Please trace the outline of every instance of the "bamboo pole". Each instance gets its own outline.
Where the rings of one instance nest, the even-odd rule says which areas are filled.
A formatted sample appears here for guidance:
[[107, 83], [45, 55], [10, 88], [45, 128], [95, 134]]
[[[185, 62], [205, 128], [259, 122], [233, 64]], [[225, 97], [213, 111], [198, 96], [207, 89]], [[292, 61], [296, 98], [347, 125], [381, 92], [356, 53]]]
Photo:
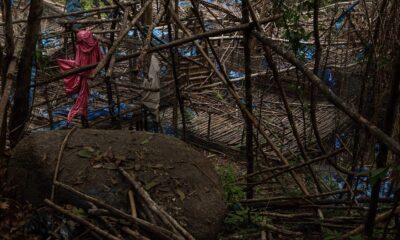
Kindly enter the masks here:
[[294, 65], [304, 74], [305, 74], [308, 80], [315, 84], [315, 85], [328, 99], [331, 102], [342, 111], [349, 116], [352, 120], [356, 122], [365, 128], [369, 133], [382, 142], [388, 146], [391, 150], [397, 154], [400, 154], [400, 144], [395, 140], [365, 118], [352, 106], [345, 102], [333, 92], [329, 89], [323, 81], [310, 70], [305, 67], [303, 62], [296, 58], [293, 54], [279, 46], [257, 31], [252, 31], [258, 40], [269, 47], [288, 61]]
[[[212, 67], [216, 74], [224, 84], [227, 88], [228, 91], [234, 99], [236, 103], [239, 107], [243, 114], [248, 116], [254, 125], [266, 140], [280, 160], [282, 160], [284, 164], [289, 165], [289, 162], [283, 155], [270, 138], [262, 128], [261, 124], [257, 120], [254, 115], [247, 111], [247, 108], [240, 102], [240, 98], [233, 86], [231, 82], [228, 80], [226, 72], [221, 68], [222, 72], [217, 68], [213, 62], [208, 56], [198, 42], [194, 42], [201, 54], [207, 61], [211, 67]], [[303, 192], [308, 195], [309, 192], [305, 185], [303, 181], [295, 172], [290, 172], [298, 185]], [[190, 32], [186, 28], [180, 21], [178, 17], [170, 10], [172, 16], [175, 21], [184, 32], [186, 35], [191, 36]]]

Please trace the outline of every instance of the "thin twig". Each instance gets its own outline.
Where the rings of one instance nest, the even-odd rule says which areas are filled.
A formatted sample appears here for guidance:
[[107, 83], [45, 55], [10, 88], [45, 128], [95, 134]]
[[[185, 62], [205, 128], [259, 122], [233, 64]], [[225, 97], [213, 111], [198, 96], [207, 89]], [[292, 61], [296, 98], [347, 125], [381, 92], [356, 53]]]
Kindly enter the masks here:
[[76, 129], [76, 127], [73, 127], [67, 134], [64, 139], [62, 143], [58, 154], [56, 166], [54, 172], [53, 183], [51, 193], [51, 198], [50, 196], [51, 201], [54, 201], [55, 189], [55, 182], [57, 181], [60, 164], [60, 163], [62, 159], [64, 150], [67, 144], [69, 139], [72, 134]]

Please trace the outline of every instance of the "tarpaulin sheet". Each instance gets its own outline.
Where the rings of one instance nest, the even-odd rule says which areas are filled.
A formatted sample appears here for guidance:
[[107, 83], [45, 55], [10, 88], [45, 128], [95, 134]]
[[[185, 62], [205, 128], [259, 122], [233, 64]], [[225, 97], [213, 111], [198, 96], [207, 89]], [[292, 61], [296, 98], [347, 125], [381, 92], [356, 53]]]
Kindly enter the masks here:
[[[370, 181], [370, 177], [362, 176], [354, 176], [352, 182], [352, 189], [357, 190], [366, 190], [365, 192], [363, 191], [355, 195], [355, 199], [362, 198], [370, 198], [372, 191], [372, 186]], [[383, 180], [381, 184], [381, 188], [379, 194], [379, 198], [393, 198], [394, 194], [393, 189], [394, 191], [393, 183], [390, 179], [386, 178], [391, 174], [387, 173]], [[328, 182], [333, 180], [338, 189], [346, 189], [346, 182], [340, 175], [336, 175], [332, 177], [324, 177], [325, 181]], [[355, 172], [367, 172], [371, 169], [365, 168], [356, 168], [352, 170]], [[363, 205], [369, 205], [367, 203]]]
[[[84, 10], [82, 7], [80, 0], [66, 0], [65, 5], [65, 11], [68, 13], [76, 12]], [[77, 23], [73, 23], [75, 24], [72, 24], [72, 29], [79, 29], [81, 28], [81, 24]], [[76, 16], [69, 16], [66, 18], [71, 19], [76, 19]]]
[[343, 27], [345, 20], [345, 19], [347, 16], [349, 14], [354, 11], [356, 6], [360, 3], [360, 1], [356, 1], [346, 9], [338, 18], [335, 23], [336, 30], [338, 31]]
[[330, 89], [331, 88], [332, 88], [336, 86], [336, 81], [333, 75], [333, 71], [332, 73], [331, 69], [328, 68], [323, 71], [323, 79]]
[[304, 43], [302, 47], [298, 49], [297, 55], [307, 60], [313, 60], [314, 58], [315, 52], [315, 48], [314, 46], [310, 46], [305, 44]]
[[80, 0], [67, 0], [65, 6], [66, 12], [69, 13], [74, 12], [81, 11], [83, 10], [81, 4]]
[[[67, 71], [75, 68], [96, 63], [100, 61], [101, 57], [100, 47], [98, 41], [94, 39], [92, 34], [90, 31], [82, 30], [77, 33], [76, 51], [76, 55], [75, 60], [67, 59], [57, 59], [58, 64], [61, 72]], [[79, 93], [75, 103], [72, 107], [68, 115], [67, 120], [69, 122], [71, 122], [75, 115], [79, 114], [87, 118], [87, 112], [89, 89], [87, 79], [93, 71], [89, 70], [78, 74], [67, 77], [64, 80], [64, 86], [65, 90], [68, 95]]]

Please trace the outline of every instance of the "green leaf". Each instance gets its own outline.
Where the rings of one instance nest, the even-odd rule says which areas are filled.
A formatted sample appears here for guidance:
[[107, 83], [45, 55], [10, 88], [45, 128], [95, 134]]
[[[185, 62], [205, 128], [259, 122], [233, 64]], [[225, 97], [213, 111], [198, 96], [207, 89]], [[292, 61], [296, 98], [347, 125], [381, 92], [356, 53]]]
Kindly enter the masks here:
[[393, 171], [400, 171], [400, 164], [396, 165], [393, 165], [392, 167]]
[[94, 156], [95, 150], [94, 148], [90, 147], [86, 147], [82, 148], [78, 153], [78, 156], [84, 158], [92, 158]]
[[351, 236], [350, 235], [349, 240], [363, 240], [364, 238], [360, 235], [356, 235], [355, 236]]
[[335, 240], [340, 238], [341, 234], [339, 233], [340, 232], [334, 231], [327, 229], [325, 233], [323, 235], [323, 240]]
[[146, 144], [152, 139], [153, 135], [150, 135], [150, 136], [143, 140], [140, 144], [142, 145]]
[[388, 170], [387, 166], [386, 168], [380, 168], [376, 169], [371, 172], [371, 175], [369, 179], [370, 184], [373, 185], [378, 182], [378, 181], [386, 176], [388, 171]]
[[86, 212], [81, 208], [73, 207], [72, 211], [73, 213], [74, 214], [82, 218], [87, 218], [88, 216]]

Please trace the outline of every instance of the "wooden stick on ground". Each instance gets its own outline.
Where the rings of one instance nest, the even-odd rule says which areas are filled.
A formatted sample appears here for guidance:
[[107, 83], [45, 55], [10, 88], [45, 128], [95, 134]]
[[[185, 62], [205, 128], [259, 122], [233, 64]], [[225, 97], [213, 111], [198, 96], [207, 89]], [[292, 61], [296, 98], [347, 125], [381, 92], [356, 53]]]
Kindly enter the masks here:
[[121, 233], [116, 230], [104, 215], [100, 214], [93, 214], [91, 213], [96, 213], [97, 210], [99, 210], [96, 205], [90, 202], [87, 202], [92, 205], [92, 208], [88, 210], [88, 213], [93, 216], [102, 224], [106, 227], [108, 228], [108, 229], [111, 233], [112, 234], [118, 237], [118, 238], [122, 238]]
[[143, 200], [138, 199], [139, 201], [138, 200], [139, 209], [141, 210], [140, 213], [141, 214], [143, 218], [152, 223], [155, 224], [157, 223], [156, 217], [153, 214], [149, 208]]
[[134, 231], [127, 227], [122, 227], [122, 231], [131, 236], [135, 239], [138, 240], [150, 240], [150, 239], [140, 234], [136, 231]]
[[133, 217], [137, 217], [137, 213], [136, 206], [134, 198], [134, 194], [131, 189], [130, 191], [129, 189], [128, 193], [129, 201], [131, 209], [131, 214]]
[[120, 238], [116, 237], [101, 229], [96, 226], [88, 221], [77, 216], [64, 209], [48, 199], [45, 199], [44, 201], [47, 205], [61, 213], [74, 221], [75, 221], [85, 226], [92, 231], [100, 235], [106, 239], [113, 240], [121, 240]]
[[111, 206], [107, 204], [102, 201], [90, 196], [78, 191], [75, 189], [67, 185], [60, 182], [55, 182], [56, 186], [68, 191], [81, 198], [88, 201], [93, 203], [96, 205], [109, 211], [109, 213], [120, 218], [130, 221], [140, 227], [144, 230], [157, 236], [157, 239], [179, 240], [183, 240], [183, 238], [168, 230], [155, 225], [141, 219], [135, 218], [127, 214], [122, 211]]
[[196, 239], [188, 232], [171, 216], [163, 209], [158, 206], [157, 203], [152, 200], [150, 196], [144, 188], [142, 188], [141, 184], [135, 180], [135, 177], [130, 175], [130, 174], [123, 169], [123, 168], [120, 167], [118, 168], [121, 173], [132, 185], [135, 189], [146, 202], [148, 205], [154, 212], [158, 216], [164, 221], [166, 220], [170, 223], [186, 238], [192, 240]]
[[63, 154], [65, 148], [69, 139], [72, 134], [76, 129], [76, 127], [74, 127], [67, 133], [62, 143], [58, 154], [57, 161], [54, 173], [53, 182], [51, 193], [51, 198], [50, 196], [51, 201], [54, 201], [55, 188], [55, 184], [54, 184], [57, 180], [60, 164]]
[[[365, 227], [365, 225], [363, 224], [361, 225], [349, 232], [341, 236], [340, 239], [347, 239], [351, 236], [358, 234], [364, 231]], [[386, 220], [392, 216], [393, 210], [389, 210], [379, 215], [375, 218], [375, 223], [377, 224]], [[400, 207], [397, 207], [394, 212], [396, 214], [400, 214]]]
[[304, 234], [300, 232], [296, 232], [285, 229], [279, 226], [278, 228], [278, 226], [266, 223], [262, 223], [261, 226], [263, 229], [270, 230], [270, 231], [279, 233], [283, 235], [295, 236], [299, 237], [303, 235]]

